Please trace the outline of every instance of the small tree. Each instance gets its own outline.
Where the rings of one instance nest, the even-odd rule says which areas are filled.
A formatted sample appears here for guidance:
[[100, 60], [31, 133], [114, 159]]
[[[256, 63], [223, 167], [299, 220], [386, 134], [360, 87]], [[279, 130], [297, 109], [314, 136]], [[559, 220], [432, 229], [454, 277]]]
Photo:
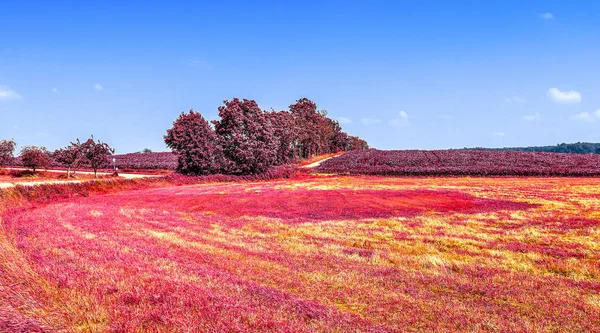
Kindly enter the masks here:
[[1, 140], [0, 143], [0, 166], [3, 166], [8, 164], [12, 159], [16, 144], [13, 140]]
[[52, 165], [52, 160], [49, 153], [45, 147], [26, 146], [21, 149], [20, 158], [22, 162], [26, 167], [31, 168], [34, 172], [39, 168], [47, 168]]
[[200, 113], [190, 110], [187, 114], [182, 112], [180, 116], [174, 122], [172, 128], [167, 130], [164, 140], [167, 145], [178, 157], [178, 172], [185, 174], [205, 175], [222, 172], [228, 167], [221, 148], [217, 143], [217, 137], [207, 121], [203, 117]]
[[108, 164], [108, 156], [112, 155], [115, 151], [108, 144], [100, 141], [95, 142], [92, 134], [91, 138], [84, 142], [81, 146], [82, 155], [92, 168], [93, 169], [95, 178], [97, 178], [97, 169], [107, 164]]
[[56, 150], [53, 155], [54, 159], [58, 162], [68, 167], [67, 178], [70, 178], [70, 174], [71, 168], [77, 169], [77, 168], [82, 161], [84, 157], [82, 153], [82, 146], [78, 138], [76, 143], [71, 142], [71, 145]]

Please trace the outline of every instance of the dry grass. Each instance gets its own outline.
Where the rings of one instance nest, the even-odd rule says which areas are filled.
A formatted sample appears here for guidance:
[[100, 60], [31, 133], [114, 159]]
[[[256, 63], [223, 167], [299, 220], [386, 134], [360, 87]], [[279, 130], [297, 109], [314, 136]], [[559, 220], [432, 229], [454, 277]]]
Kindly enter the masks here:
[[415, 331], [497, 332], [518, 331], [551, 332], [592, 332], [598, 329], [600, 281], [600, 178], [410, 178], [346, 177], [305, 177], [301, 179], [134, 189], [102, 195], [53, 200], [40, 205], [13, 208], [19, 200], [3, 197], [13, 207], [3, 214], [0, 244], [0, 331], [14, 332], [39, 331], [50, 328], [67, 331], [106, 332], [278, 331], [282, 332]]

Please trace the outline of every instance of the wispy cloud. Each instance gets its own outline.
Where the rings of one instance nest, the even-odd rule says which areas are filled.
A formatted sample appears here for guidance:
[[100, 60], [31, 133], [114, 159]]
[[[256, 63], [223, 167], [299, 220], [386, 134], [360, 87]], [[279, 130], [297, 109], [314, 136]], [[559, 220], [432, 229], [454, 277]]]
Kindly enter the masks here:
[[392, 126], [398, 127], [401, 126], [406, 126], [410, 125], [409, 117], [407, 113], [403, 110], [399, 112], [399, 117], [391, 120], [389, 121], [389, 125]]
[[352, 123], [352, 120], [348, 118], [344, 117], [338, 117], [337, 119], [339, 123], [343, 124], [347, 124]]
[[3, 101], [16, 100], [21, 100], [22, 96], [21, 95], [10, 88], [9, 87], [0, 85], [0, 101], [5, 100]]
[[501, 131], [498, 131], [491, 134], [494, 136], [497, 137], [505, 137], [506, 135], [505, 133]]
[[55, 87], [56, 88], [52, 88], [51, 91], [56, 94], [60, 93], [59, 92], [59, 90]]
[[513, 97], [505, 98], [505, 102], [510, 103], [525, 103], [527, 102], [526, 99], [523, 98], [518, 96], [511, 96]]
[[362, 124], [370, 126], [370, 125], [374, 125], [380, 123], [381, 123], [381, 121], [380, 119], [366, 118], [361, 118], [361, 120], [360, 120]]
[[95, 84], [94, 83], [93, 88], [98, 91], [103, 91], [104, 89], [104, 87], [100, 84]]
[[533, 113], [535, 114], [527, 115], [526, 115], [521, 118], [526, 121], [534, 121], [539, 120], [541, 116], [540, 115], [539, 113]]
[[546, 20], [550, 20], [555, 18], [553, 14], [548, 12], [540, 14], [538, 16], [543, 19]]
[[577, 120], [591, 122], [598, 120], [600, 120], [600, 109], [599, 109], [594, 112], [582, 112], [572, 117], [572, 119]]
[[573, 103], [580, 103], [582, 99], [582, 95], [578, 92], [573, 90], [569, 91], [562, 91], [557, 88], [550, 88], [547, 93], [548, 97], [552, 100], [558, 103], [568, 104]]

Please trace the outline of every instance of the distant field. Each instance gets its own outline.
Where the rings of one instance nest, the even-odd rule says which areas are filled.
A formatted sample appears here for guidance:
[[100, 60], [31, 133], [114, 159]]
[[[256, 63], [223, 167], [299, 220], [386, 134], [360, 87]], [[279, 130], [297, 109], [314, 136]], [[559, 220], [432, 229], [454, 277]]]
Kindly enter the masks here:
[[78, 331], [117, 332], [251, 332], [403, 332], [407, 331], [492, 332], [523, 331], [590, 332], [599, 329], [600, 311], [600, 178], [407, 178], [339, 176], [305, 176], [299, 179], [154, 188], [55, 201], [26, 208], [13, 208], [3, 214], [0, 247], [0, 331], [20, 327], [30, 333], [43, 326]]
[[416, 176], [539, 176], [566, 176], [579, 177], [600, 176], [600, 154], [573, 154], [484, 150], [407, 150], [387, 151], [372, 149], [347, 152], [341, 156], [327, 160], [316, 169], [318, 172], [375, 175]]
[[116, 166], [120, 169], [161, 169], [174, 170], [177, 166], [177, 156], [170, 152], [154, 152], [152, 153], [139, 153], [119, 154], [111, 156], [111, 158], [115, 158]]
[[[154, 152], [150, 153], [139, 153], [117, 154], [108, 157], [109, 163], [105, 166], [105, 170], [112, 170], [114, 166], [118, 167], [120, 171], [125, 169], [138, 170], [150, 170], [154, 169], [169, 170], [174, 170], [177, 166], [177, 156], [170, 152]], [[9, 164], [12, 166], [22, 166], [22, 161], [17, 157]], [[54, 162], [52, 166], [54, 168], [63, 168], [67, 166]], [[115, 159], [115, 163], [113, 166], [112, 159], [113, 157]], [[79, 169], [86, 169], [84, 167]]]

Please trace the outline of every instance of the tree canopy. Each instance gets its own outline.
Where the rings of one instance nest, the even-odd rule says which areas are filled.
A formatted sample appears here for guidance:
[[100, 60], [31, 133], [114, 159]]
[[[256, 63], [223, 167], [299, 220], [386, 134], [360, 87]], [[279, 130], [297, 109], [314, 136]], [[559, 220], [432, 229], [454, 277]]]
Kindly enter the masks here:
[[328, 117], [327, 111], [319, 110], [314, 102], [306, 98], [300, 99], [289, 106], [289, 111], [263, 111], [254, 100], [234, 98], [218, 108], [220, 119], [212, 121], [213, 129], [200, 113], [192, 110], [188, 113], [183, 113], [176, 119], [164, 138], [166, 143], [178, 157], [178, 169], [180, 173], [201, 175], [214, 173], [253, 174], [264, 172], [271, 166], [285, 164], [296, 159], [307, 158], [317, 155], [357, 149], [368, 148], [367, 142], [359, 138], [351, 136], [344, 132], [338, 122]]

